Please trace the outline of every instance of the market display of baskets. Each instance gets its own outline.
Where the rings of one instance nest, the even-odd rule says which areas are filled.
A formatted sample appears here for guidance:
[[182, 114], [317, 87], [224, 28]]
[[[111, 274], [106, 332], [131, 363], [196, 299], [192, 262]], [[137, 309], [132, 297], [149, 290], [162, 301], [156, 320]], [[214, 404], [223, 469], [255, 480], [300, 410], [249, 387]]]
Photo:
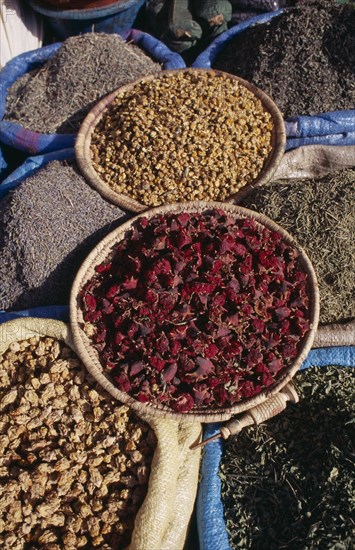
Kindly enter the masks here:
[[307, 273], [309, 284], [309, 316], [310, 328], [304, 336], [298, 348], [297, 357], [292, 361], [292, 365], [283, 372], [277, 382], [254, 397], [242, 401], [230, 407], [222, 407], [217, 410], [195, 410], [191, 412], [180, 414], [173, 411], [164, 405], [142, 403], [131, 397], [126, 393], [119, 390], [104, 370], [98, 354], [84, 330], [83, 315], [79, 305], [79, 294], [85, 283], [91, 279], [95, 273], [95, 267], [107, 259], [114, 245], [122, 241], [140, 216], [135, 217], [106, 236], [92, 251], [86, 259], [78, 272], [72, 288], [70, 303], [71, 328], [76, 351], [94, 378], [112, 395], [120, 401], [125, 403], [137, 411], [149, 411], [157, 415], [170, 416], [177, 418], [186, 418], [194, 422], [212, 422], [226, 420], [233, 415], [244, 411], [253, 407], [279, 392], [292, 378], [297, 371], [310, 350], [317, 328], [319, 312], [319, 298], [316, 277], [311, 263], [306, 254], [286, 231], [264, 216], [243, 208], [225, 203], [207, 202], [202, 201], [169, 205], [153, 209], [145, 212], [144, 217], [151, 220], [156, 215], [172, 213], [200, 213], [212, 208], [221, 208], [236, 219], [252, 218], [259, 226], [280, 233], [283, 241], [297, 249], [299, 253], [299, 259], [303, 270]]
[[[74, 149], [59, 151], [53, 159], [61, 173], [57, 181], [47, 177], [69, 204], [82, 241], [87, 242], [78, 214], [99, 216], [102, 226], [85, 259], [72, 250], [81, 268], [63, 277], [72, 293], [57, 305], [47, 305], [43, 286], [34, 288], [43, 301], [35, 309], [0, 310], [2, 386], [0, 397], [2, 414], [20, 427], [13, 435], [4, 420], [2, 458], [9, 456], [4, 477], [10, 488], [0, 500], [0, 544], [5, 550], [17, 544], [91, 548], [118, 544], [118, 535], [129, 525], [126, 550], [157, 548], [169, 550], [213, 550], [217, 546], [232, 550], [234, 543], [226, 512], [229, 505], [239, 536], [244, 508], [222, 499], [226, 477], [221, 458], [228, 455], [228, 444], [236, 442], [236, 458], [242, 457], [244, 436], [254, 429], [257, 445], [245, 465], [229, 474], [245, 499], [270, 510], [270, 521], [248, 509], [250, 523], [244, 548], [264, 548], [268, 521], [272, 537], [283, 529], [279, 546], [323, 544], [322, 537], [336, 546], [348, 544], [348, 493], [343, 487], [350, 454], [346, 427], [352, 423], [341, 408], [351, 385], [335, 372], [324, 377], [324, 396], [312, 381], [302, 389], [298, 382], [303, 370], [329, 366], [354, 367], [354, 319], [344, 316], [331, 325], [323, 322], [323, 277], [308, 242], [290, 226], [252, 203], [240, 206], [249, 193], [292, 181], [291, 160], [283, 155], [290, 146], [290, 126], [300, 143], [310, 136], [294, 117], [285, 123], [281, 104], [251, 82], [228, 72], [228, 65], [213, 69], [211, 61], [231, 37], [259, 24], [266, 25], [288, 10], [319, 9], [319, 21], [328, 8], [327, 0], [294, 3], [264, 2], [270, 10], [250, 18], [251, 3], [241, 2], [238, 9], [247, 20], [222, 34], [191, 62], [171, 51], [159, 39], [131, 27], [146, 8], [144, 0], [29, 0], [28, 5], [44, 17], [50, 31], [61, 39], [89, 32], [123, 34], [127, 42], [142, 47], [149, 43], [149, 56], [164, 56], [163, 70], [117, 88], [94, 104], [76, 133], [68, 138]], [[154, 442], [147, 464], [147, 446], [137, 446], [138, 435], [122, 436], [119, 420], [108, 425], [95, 403], [102, 399], [148, 426]], [[345, 123], [337, 111], [304, 116], [323, 144], [324, 132], [354, 141], [352, 111], [345, 111]], [[63, 164], [81, 177], [83, 187], [113, 211], [123, 209], [128, 216], [105, 223], [102, 205], [87, 208], [67, 194], [63, 179]], [[37, 67], [60, 47], [54, 44], [33, 52], [26, 52], [5, 69], [4, 75]], [[46, 157], [29, 157], [13, 182], [6, 179], [1, 198], [44, 167]], [[322, 164], [333, 173], [352, 168], [350, 147], [344, 146], [342, 163], [330, 160]], [[312, 500], [297, 480], [301, 473], [308, 485], [318, 469], [320, 501]], [[11, 128], [3, 143], [15, 148], [30, 131]], [[321, 145], [307, 179], [314, 185], [320, 160], [331, 152]], [[153, 2], [151, 7], [161, 19], [178, 2]], [[31, 146], [46, 151], [44, 140], [56, 135], [31, 132]], [[332, 526], [321, 516], [323, 503], [329, 511], [338, 507], [340, 511]], [[287, 421], [286, 406], [291, 414], [303, 409], [304, 425]], [[272, 418], [277, 415], [289, 440], [278, 431], [273, 441]], [[289, 477], [279, 456], [294, 451]], [[90, 444], [96, 444], [95, 465], [104, 475], [94, 478]], [[262, 451], [263, 423], [270, 443], [271, 456]], [[64, 401], [83, 394], [81, 411]], [[32, 497], [45, 478], [52, 491]], [[8, 267], [4, 277], [16, 285], [17, 269]], [[348, 242], [336, 226], [333, 233], [345, 251]], [[339, 400], [331, 401], [332, 384], [338, 375]], [[332, 283], [333, 267], [328, 283], [337, 301], [341, 285]], [[309, 144], [297, 168], [308, 169]], [[313, 207], [305, 194], [305, 176], [300, 177], [300, 196]], [[296, 218], [309, 221], [295, 199]], [[343, 208], [343, 195], [328, 185], [338, 203]], [[56, 440], [51, 434], [60, 423], [67, 424]], [[280, 68], [275, 57], [262, 49], [261, 55], [273, 63]], [[279, 208], [291, 215], [277, 188]], [[312, 413], [309, 403], [318, 400], [320, 415]], [[338, 221], [320, 202], [313, 206]], [[11, 227], [6, 210], [0, 210], [0, 219]], [[58, 232], [54, 217], [40, 214]], [[107, 477], [113, 496], [104, 500]], [[31, 256], [36, 240], [34, 234], [28, 234]], [[189, 82], [181, 96], [178, 83], [186, 78]], [[65, 360], [73, 370], [65, 383]], [[349, 1], [334, 0], [334, 12]], [[69, 459], [79, 463], [77, 471], [69, 466]], [[297, 79], [290, 68], [290, 78], [297, 87]], [[20, 376], [27, 368], [26, 387]], [[265, 470], [252, 469], [259, 460]], [[42, 399], [45, 384], [50, 400]], [[23, 264], [23, 254], [11, 254]], [[97, 441], [91, 423], [103, 439]], [[63, 459], [54, 454], [63, 446]], [[16, 230], [4, 236], [11, 242]], [[47, 243], [57, 252], [56, 240]], [[65, 492], [61, 480], [69, 479]], [[65, 182], [73, 190], [73, 178]], [[315, 229], [309, 231], [315, 243]], [[66, 325], [54, 319], [64, 317]]]
[[[133, 91], [139, 84], [154, 81], [161, 78], [160, 74], [157, 76], [149, 76], [115, 90], [100, 101], [91, 111], [83, 121], [76, 140], [75, 149], [77, 162], [83, 174], [87, 180], [101, 195], [112, 203], [134, 212], [140, 212], [147, 209], [147, 205], [142, 203], [126, 194], [117, 192], [105, 181], [94, 168], [91, 149], [93, 132], [102, 118], [118, 96], [122, 96]], [[256, 98], [260, 100], [265, 111], [270, 114], [272, 122], [271, 139], [271, 151], [268, 155], [257, 177], [250, 182], [253, 186], [265, 184], [274, 174], [283, 156], [286, 142], [284, 123], [281, 113], [273, 101], [264, 92], [248, 82], [235, 76], [219, 71], [189, 68], [176, 71], [165, 71], [163, 78], [180, 73], [188, 75], [202, 76], [207, 73], [217, 78], [228, 79], [235, 82], [250, 91]], [[239, 195], [234, 193], [225, 200], [232, 201]], [[236, 159], [239, 152], [236, 147], [235, 153]]]

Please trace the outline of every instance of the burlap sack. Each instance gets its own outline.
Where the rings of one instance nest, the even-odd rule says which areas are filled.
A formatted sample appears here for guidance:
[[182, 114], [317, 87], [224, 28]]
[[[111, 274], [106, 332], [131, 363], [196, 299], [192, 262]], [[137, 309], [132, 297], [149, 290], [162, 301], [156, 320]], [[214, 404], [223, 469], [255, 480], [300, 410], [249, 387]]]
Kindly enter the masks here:
[[355, 346], [355, 320], [354, 320], [345, 324], [332, 324], [319, 326], [313, 343], [313, 348], [333, 347], [340, 346]]
[[[199, 438], [201, 431], [201, 424], [185, 423], [163, 418], [158, 419], [145, 415], [140, 416], [151, 425], [157, 438], [157, 445], [152, 464], [147, 495], [137, 516], [129, 550], [182, 550], [186, 536], [190, 519], [194, 506], [197, 490], [200, 456], [200, 450], [190, 451], [189, 446]], [[35, 336], [47, 336], [65, 341], [67, 345], [73, 347], [69, 326], [62, 322], [50, 319], [28, 318], [19, 318], [0, 325], [0, 355], [6, 350], [11, 342], [18, 341]]]
[[330, 173], [355, 166], [355, 146], [336, 146], [314, 145], [310, 145], [297, 148], [285, 154], [273, 178], [274, 181], [285, 179], [301, 179], [322, 177]]

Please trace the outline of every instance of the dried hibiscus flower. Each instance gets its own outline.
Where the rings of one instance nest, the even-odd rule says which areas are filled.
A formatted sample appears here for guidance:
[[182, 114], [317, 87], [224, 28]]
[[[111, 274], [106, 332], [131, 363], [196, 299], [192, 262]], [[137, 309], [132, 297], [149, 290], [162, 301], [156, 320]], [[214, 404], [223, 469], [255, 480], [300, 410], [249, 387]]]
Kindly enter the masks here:
[[179, 412], [208, 408], [216, 409], [233, 405], [244, 399], [252, 397], [277, 381], [281, 373], [291, 365], [297, 355], [301, 339], [309, 329], [309, 294], [307, 274], [302, 267], [297, 250], [285, 242], [280, 234], [264, 227], [251, 218], [236, 219], [218, 208], [201, 213], [157, 215], [150, 219], [140, 217], [125, 238], [114, 246], [108, 258], [96, 268], [96, 274], [81, 290], [79, 300], [85, 322], [93, 325], [91, 340], [106, 371], [120, 390], [143, 402], [164, 404], [174, 411]]

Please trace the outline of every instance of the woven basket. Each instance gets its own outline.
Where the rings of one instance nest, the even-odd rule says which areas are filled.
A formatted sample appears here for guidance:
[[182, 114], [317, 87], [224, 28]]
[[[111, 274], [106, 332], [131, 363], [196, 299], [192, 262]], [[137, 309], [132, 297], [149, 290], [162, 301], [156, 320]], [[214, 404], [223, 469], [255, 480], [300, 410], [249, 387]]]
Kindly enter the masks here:
[[[170, 74], [173, 74], [177, 71], [165, 71], [160, 75], [151, 75], [119, 88], [105, 97], [92, 109], [84, 120], [78, 134], [75, 146], [76, 160], [84, 176], [91, 185], [101, 193], [101, 195], [113, 203], [127, 210], [134, 212], [141, 212], [149, 208], [128, 196], [114, 191], [99, 175], [93, 167], [91, 155], [91, 136], [96, 126], [109, 106], [115, 99], [118, 94], [132, 89], [140, 82], [148, 82], [157, 78], [163, 78]], [[190, 68], [186, 69], [179, 69], [180, 72], [192, 72], [196, 73], [211, 72], [219, 77], [237, 81], [253, 93], [262, 103], [266, 111], [270, 113], [273, 123], [271, 142], [272, 149], [261, 171], [256, 179], [248, 184], [261, 185], [269, 181], [275, 172], [284, 154], [286, 139], [284, 123], [281, 113], [271, 98], [254, 85], [236, 76], [216, 70], [196, 69]], [[230, 196], [227, 200], [233, 202], [238, 195], [238, 193]]]
[[249, 409], [263, 402], [269, 397], [279, 392], [293, 377], [303, 362], [312, 346], [317, 328], [319, 313], [319, 292], [314, 270], [306, 254], [289, 234], [274, 222], [265, 216], [235, 205], [210, 201], [198, 201], [164, 206], [152, 209], [145, 213], [145, 217], [151, 218], [158, 214], [189, 212], [202, 212], [212, 208], [220, 208], [233, 215], [237, 219], [252, 218], [259, 224], [281, 234], [285, 242], [291, 245], [300, 252], [300, 261], [309, 278], [310, 296], [310, 329], [300, 343], [299, 352], [293, 363], [282, 375], [277, 382], [256, 396], [242, 401], [235, 405], [228, 407], [211, 410], [202, 409], [187, 413], [176, 413], [166, 406], [161, 404], [142, 403], [116, 388], [104, 371], [97, 352], [82, 328], [84, 323], [81, 310], [78, 305], [78, 296], [81, 289], [88, 280], [92, 278], [95, 273], [95, 267], [106, 259], [114, 244], [124, 239], [127, 232], [139, 217], [135, 217], [107, 235], [92, 251], [81, 266], [73, 284], [70, 300], [70, 319], [75, 350], [90, 372], [103, 387], [112, 395], [138, 412], [148, 412], [160, 415], [172, 415], [176, 418], [200, 422], [214, 422], [227, 420], [232, 416]]

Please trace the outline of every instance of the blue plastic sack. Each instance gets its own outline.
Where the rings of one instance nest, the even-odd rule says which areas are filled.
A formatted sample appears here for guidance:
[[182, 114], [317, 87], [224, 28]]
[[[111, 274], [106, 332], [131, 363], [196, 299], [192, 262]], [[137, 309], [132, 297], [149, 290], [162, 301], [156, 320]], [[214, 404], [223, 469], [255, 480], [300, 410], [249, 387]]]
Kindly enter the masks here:
[[8, 176], [0, 185], [0, 199], [4, 197], [8, 192], [16, 188], [22, 181], [30, 176], [40, 168], [44, 167], [47, 163], [56, 160], [73, 160], [75, 157], [74, 148], [69, 148], [43, 155], [30, 157], [27, 158], [24, 163]]
[[5, 113], [7, 91], [16, 80], [26, 73], [39, 67], [52, 57], [56, 51], [60, 48], [61, 43], [56, 43], [51, 45], [21, 54], [8, 62], [0, 72], [0, 141], [5, 144], [19, 150], [32, 154], [49, 152], [74, 146], [75, 135], [53, 134], [44, 134], [28, 130], [16, 123], [2, 120]]
[[289, 138], [300, 138], [312, 136], [324, 136], [332, 134], [336, 135], [344, 133], [350, 133], [355, 131], [355, 110], [341, 110], [343, 111], [338, 111], [322, 113], [316, 116], [304, 116], [290, 117], [285, 121], [286, 133]]
[[69, 306], [50, 306], [33, 308], [25, 310], [14, 312], [6, 312], [0, 309], [0, 324], [14, 319], [25, 317], [29, 317], [46, 318], [60, 320], [64, 322], [69, 322]]
[[8, 171], [8, 163], [4, 155], [3, 147], [1, 145], [0, 148], [0, 182], [3, 180], [6, 175]]
[[340, 111], [328, 112], [313, 116], [299, 116], [286, 119], [285, 124], [287, 139], [286, 150], [292, 149], [304, 145], [311, 145], [315, 144], [322, 145], [355, 145], [355, 110], [342, 110]]
[[0, 143], [0, 183], [10, 174], [18, 167], [24, 162], [28, 155], [25, 153], [8, 146], [4, 144]]
[[[62, 44], [60, 42], [19, 55], [7, 63], [0, 73], [0, 142], [18, 150], [24, 151], [29, 155], [45, 153], [56, 151], [74, 146], [76, 134], [47, 134], [31, 131], [16, 123], [2, 120], [5, 112], [7, 91], [16, 80], [26, 73], [39, 67], [52, 57]], [[121, 37], [137, 45], [158, 62], [162, 64], [162, 69], [167, 70], [187, 67], [179, 54], [173, 52], [159, 40], [139, 30], [132, 30]]]
[[[224, 520], [223, 505], [221, 497], [221, 481], [218, 475], [225, 442], [221, 438], [210, 443], [204, 448], [200, 472], [200, 480], [197, 497], [197, 524], [200, 546], [200, 550], [231, 550]], [[324, 367], [329, 365], [343, 367], [355, 367], [355, 346], [343, 346], [318, 349], [312, 349], [302, 365], [301, 370], [314, 366]], [[204, 430], [204, 439], [218, 433], [222, 424], [208, 424]]]
[[298, 147], [309, 145], [327, 145], [348, 146], [355, 145], [355, 131], [351, 132], [347, 132], [336, 134], [332, 134], [321, 136], [316, 135], [299, 138], [292, 138], [294, 137], [287, 138], [285, 150], [289, 150], [294, 149]]
[[[286, 135], [287, 137], [286, 150], [288, 150], [305, 145], [355, 145], [355, 110], [341, 110], [337, 111], [323, 113], [313, 116], [299, 115], [301, 116], [291, 117], [285, 120]], [[197, 57], [192, 66], [198, 68], [211, 68], [216, 58], [223, 50], [228, 42], [232, 40], [238, 35], [248, 28], [255, 25], [266, 23], [286, 10], [281, 9], [276, 11], [253, 17], [242, 23], [233, 27], [219, 36]]]
[[37, 12], [42, 15], [57, 39], [63, 40], [71, 36], [89, 32], [120, 33], [126, 32], [132, 28], [140, 10], [144, 4], [146, 0], [122, 0], [114, 2], [108, 5], [95, 8], [81, 9], [67, 9], [63, 10], [47, 5], [46, 6], [35, 0], [29, 0], [31, 7]]

